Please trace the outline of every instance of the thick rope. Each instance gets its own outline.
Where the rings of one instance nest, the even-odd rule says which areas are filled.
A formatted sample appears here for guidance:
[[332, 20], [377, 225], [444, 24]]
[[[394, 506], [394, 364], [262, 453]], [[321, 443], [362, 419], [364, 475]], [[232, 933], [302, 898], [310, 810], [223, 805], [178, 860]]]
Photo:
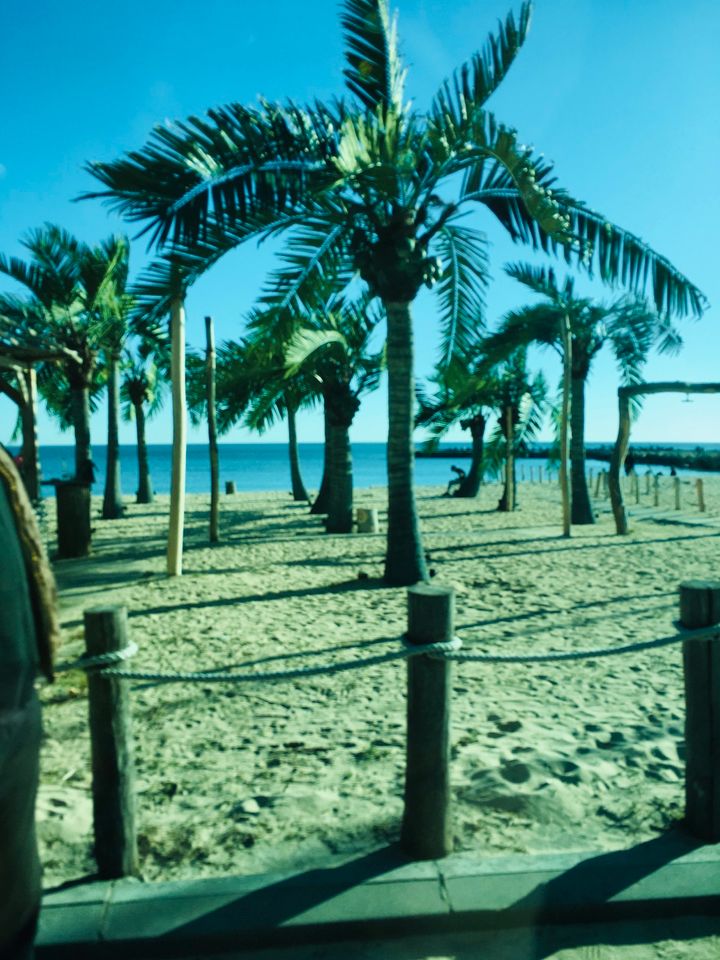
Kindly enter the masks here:
[[92, 657], [86, 656], [82, 656], [75, 661], [71, 661], [54, 666], [54, 672], [59, 673], [82, 669], [83, 670], [88, 670], [105, 667], [126, 660], [137, 654], [139, 649], [137, 643], [130, 641], [128, 645], [120, 650], [97, 655]]
[[96, 670], [99, 676], [110, 678], [153, 681], [166, 683], [175, 682], [225, 683], [274, 682], [339, 673], [406, 659], [425, 654], [434, 658], [483, 663], [534, 663], [593, 659], [643, 651], [674, 644], [687, 639], [712, 637], [720, 632], [719, 625], [695, 630], [690, 630], [664, 638], [608, 647], [570, 651], [549, 651], [529, 654], [477, 653], [461, 649], [462, 641], [457, 637], [442, 642], [418, 645], [411, 643], [403, 636], [403, 649], [377, 656], [338, 663], [259, 673], [251, 672], [230, 674], [216, 671], [179, 672], [137, 671], [113, 668], [105, 665], [119, 662], [133, 656], [139, 649], [134, 642], [119, 651], [90, 657], [84, 657], [56, 668], [60, 672], [75, 669]]
[[471, 662], [492, 663], [502, 662], [512, 663], [546, 662], [590, 659], [637, 652], [670, 645], [686, 639], [710, 637], [720, 633], [720, 626], [716, 625], [712, 627], [693, 630], [663, 638], [614, 646], [563, 652], [556, 651], [528, 654], [495, 654], [473, 653], [469, 651], [449, 652], [443, 656], [449, 659]]
[[296, 668], [288, 670], [259, 673], [241, 673], [231, 674], [220, 672], [159, 672], [133, 671], [121, 669], [103, 669], [99, 671], [99, 676], [135, 680], [144, 680], [164, 682], [179, 682], [184, 681], [208, 683], [218, 682], [227, 683], [274, 682], [344, 672], [409, 658], [427, 653], [431, 653], [440, 655], [458, 650], [461, 643], [456, 637], [451, 640], [433, 644], [417, 645], [406, 642], [402, 650], [372, 657], [332, 664]]

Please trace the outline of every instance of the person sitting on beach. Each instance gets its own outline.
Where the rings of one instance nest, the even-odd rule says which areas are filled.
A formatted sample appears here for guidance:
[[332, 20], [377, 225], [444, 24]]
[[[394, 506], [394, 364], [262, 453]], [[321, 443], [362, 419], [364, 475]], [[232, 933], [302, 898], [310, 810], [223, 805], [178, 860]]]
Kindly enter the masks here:
[[54, 580], [46, 559], [41, 539], [23, 483], [10, 455], [0, 445], [0, 606], [2, 613], [0, 620], [0, 957], [4, 960], [31, 960], [41, 898], [41, 873], [35, 829], [35, 803], [38, 783], [41, 728], [40, 705], [34, 685], [38, 668], [51, 681], [53, 656], [59, 635]]
[[[449, 480], [445, 495], [448, 496], [453, 495], [453, 491], [456, 495], [459, 490], [459, 489], [466, 477], [466, 473], [463, 469], [451, 464], [451, 470], [457, 474], [457, 476]], [[458, 491], [453, 490], [457, 487]]]

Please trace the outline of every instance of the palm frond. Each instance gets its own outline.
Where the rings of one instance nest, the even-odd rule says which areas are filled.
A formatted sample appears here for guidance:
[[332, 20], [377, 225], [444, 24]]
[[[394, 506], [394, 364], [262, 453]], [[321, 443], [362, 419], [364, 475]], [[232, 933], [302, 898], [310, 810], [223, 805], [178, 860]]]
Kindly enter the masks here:
[[447, 363], [457, 353], [466, 353], [473, 338], [485, 326], [485, 291], [489, 277], [489, 261], [486, 236], [478, 230], [447, 222], [438, 233], [435, 243], [435, 248], [443, 265], [437, 288], [441, 306], [440, 316], [441, 328], [441, 363]]
[[345, 36], [345, 59], [347, 65], [343, 72], [349, 89], [367, 109], [374, 110], [379, 106], [388, 111], [401, 112], [403, 105], [403, 91], [405, 72], [401, 64], [397, 47], [397, 16], [390, 17], [387, 0], [345, 0], [341, 21]]
[[512, 12], [506, 17], [505, 23], [499, 21], [497, 34], [489, 36], [482, 51], [476, 53], [454, 73], [451, 81], [445, 81], [435, 98], [430, 110], [431, 116], [451, 112], [458, 120], [464, 118], [469, 120], [498, 87], [506, 75], [528, 33], [531, 15], [531, 3], [525, 2], [521, 7], [517, 23]]

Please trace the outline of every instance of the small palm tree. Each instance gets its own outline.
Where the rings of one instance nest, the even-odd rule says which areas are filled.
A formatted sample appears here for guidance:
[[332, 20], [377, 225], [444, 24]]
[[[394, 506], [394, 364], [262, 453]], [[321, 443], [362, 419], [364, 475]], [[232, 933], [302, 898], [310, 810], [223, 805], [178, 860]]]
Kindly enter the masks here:
[[371, 309], [367, 298], [357, 301], [348, 301], [343, 296], [330, 296], [306, 316], [294, 332], [286, 349], [287, 373], [292, 376], [305, 371], [315, 380], [327, 414], [328, 433], [326, 437], [327, 459], [327, 533], [351, 533], [353, 520], [353, 489], [352, 458], [349, 432], [364, 393], [377, 387], [384, 364], [383, 352], [372, 351], [370, 341], [381, 316], [379, 311]]
[[596, 262], [604, 280], [619, 280], [634, 290], [644, 290], [649, 276], [658, 309], [701, 313], [706, 303], [701, 293], [677, 270], [638, 239], [556, 187], [552, 168], [520, 143], [515, 131], [499, 123], [485, 105], [510, 68], [528, 33], [531, 6], [523, 2], [517, 20], [510, 14], [494, 36], [441, 87], [425, 113], [415, 110], [404, 96], [405, 71], [399, 57], [396, 27], [386, 0], [345, 0], [341, 19], [345, 35], [348, 100], [310, 106], [261, 104], [253, 109], [234, 103], [172, 127], [157, 127], [146, 147], [114, 162], [88, 166], [104, 187], [85, 196], [103, 197], [132, 220], [144, 221], [154, 243], [176, 245], [230, 235], [232, 243], [283, 230], [294, 230], [302, 236], [302, 251], [295, 243], [288, 269], [292, 290], [284, 295], [301, 301], [316, 275], [357, 269], [372, 293], [381, 299], [387, 316], [388, 415], [388, 533], [385, 579], [400, 586], [428, 578], [413, 489], [413, 429], [414, 409], [412, 305], [423, 285], [438, 284], [442, 302], [442, 335], [448, 359], [476, 326], [485, 277], [481, 234], [460, 223], [460, 213], [472, 205], [491, 211], [513, 239], [547, 251], [560, 251], [590, 268]]
[[123, 419], [129, 421], [134, 419], [136, 427], [138, 474], [138, 483], [135, 501], [140, 504], [148, 504], [154, 501], [150, 471], [146, 437], [146, 421], [160, 410], [164, 402], [166, 378], [152, 358], [141, 350], [125, 351], [121, 371], [120, 400], [121, 398]]
[[416, 426], [424, 426], [432, 433], [426, 447], [434, 450], [448, 430], [457, 424], [471, 435], [471, 464], [468, 472], [454, 491], [454, 495], [460, 497], [477, 497], [483, 477], [484, 436], [487, 424], [497, 400], [499, 382], [491, 364], [477, 360], [483, 345], [479, 338], [467, 351], [453, 356], [448, 364], [439, 367], [430, 381], [436, 389], [432, 396], [419, 386], [416, 392], [419, 408], [416, 417]]
[[[606, 304], [576, 295], [574, 281], [570, 276], [560, 283], [553, 270], [518, 263], [506, 266], [506, 273], [543, 297], [541, 302], [511, 311], [505, 316], [499, 330], [486, 341], [488, 351], [503, 351], [531, 343], [551, 347], [562, 357], [570, 388], [569, 408], [571, 481], [571, 523], [590, 524], [595, 521], [587, 486], [585, 464], [585, 389], [594, 359], [605, 344], [609, 344], [614, 352], [623, 384], [637, 383], [640, 379], [642, 367], [652, 346], [656, 343], [663, 351], [678, 349], [679, 336], [666, 317], [659, 314], [640, 298], [624, 295]], [[564, 328], [568, 329], [569, 337], [565, 343]], [[565, 432], [561, 423], [561, 438]]]
[[489, 465], [496, 468], [504, 466], [504, 489], [498, 505], [499, 511], [513, 511], [517, 504], [516, 458], [527, 453], [528, 444], [535, 438], [541, 429], [547, 406], [547, 384], [542, 373], [531, 375], [527, 368], [527, 351], [523, 348], [512, 352], [496, 370], [497, 384], [495, 399], [496, 424], [488, 444], [487, 457]]

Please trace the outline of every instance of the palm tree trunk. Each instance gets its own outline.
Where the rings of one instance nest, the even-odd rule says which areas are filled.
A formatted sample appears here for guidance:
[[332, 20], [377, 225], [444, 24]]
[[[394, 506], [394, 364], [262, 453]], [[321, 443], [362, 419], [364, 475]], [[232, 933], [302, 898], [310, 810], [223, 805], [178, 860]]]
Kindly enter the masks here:
[[384, 580], [392, 585], [409, 585], [428, 578], [414, 495], [414, 458], [413, 435], [414, 413], [413, 337], [410, 302], [386, 302], [387, 326], [388, 412], [388, 517], [387, 548]]
[[169, 576], [182, 576], [182, 560], [184, 525], [186, 456], [186, 431], [185, 348], [185, 314], [183, 300], [178, 297], [173, 300], [171, 310], [171, 368], [173, 432], [172, 467], [169, 528], [167, 556], [167, 572]]
[[110, 356], [108, 360], [108, 381], [107, 385], [108, 407], [107, 449], [106, 460], [106, 473], [102, 513], [102, 519], [119, 519], [123, 514], [123, 509], [120, 474], [119, 437], [118, 421], [119, 415], [119, 378], [118, 373], [119, 361], [116, 356]]
[[585, 462], [584, 426], [585, 402], [585, 378], [581, 376], [573, 376], [571, 382], [571, 433], [570, 454], [572, 499], [571, 518], [572, 524], [585, 525], [594, 523], [595, 519], [587, 485]]
[[563, 536], [569, 537], [571, 520], [570, 488], [568, 474], [568, 436], [570, 401], [571, 392], [570, 387], [572, 363], [572, 344], [569, 318], [566, 314], [563, 318], [562, 330], [563, 346], [563, 388], [561, 418], [560, 456], [560, 480], [562, 503], [563, 525]]
[[290, 404], [286, 406], [288, 425], [288, 444], [291, 480], [291, 489], [293, 500], [297, 502], [304, 501], [309, 502], [310, 499], [304, 485], [300, 470], [296, 423], [296, 416], [295, 407]]
[[336, 423], [331, 426], [331, 441], [332, 453], [331, 460], [330, 491], [326, 527], [327, 533], [351, 533], [353, 516], [353, 482], [351, 449], [348, 425]]
[[321, 481], [318, 493], [310, 511], [311, 514], [327, 514], [330, 491], [330, 484], [329, 477], [330, 473], [329, 456], [330, 433], [329, 410], [327, 401], [323, 398], [324, 416], [324, 437], [323, 460], [323, 468]]
[[22, 403], [20, 407], [23, 440], [22, 445], [22, 476], [31, 502], [36, 502], [40, 497], [40, 482], [41, 472], [37, 431], [37, 382], [36, 371], [34, 367], [29, 367], [19, 372], [18, 377], [22, 392]]
[[504, 488], [498, 506], [498, 511], [505, 512], [513, 511], [516, 505], [515, 461], [514, 454], [514, 411], [513, 406], [508, 404], [503, 411], [503, 434], [505, 438], [506, 452], [504, 471]]
[[87, 385], [71, 386], [71, 407], [75, 441], [75, 478], [81, 481], [91, 483], [93, 478], [90, 426], [89, 391]]
[[482, 482], [483, 474], [482, 465], [483, 461], [484, 434], [486, 423], [485, 418], [481, 415], [474, 418], [470, 423], [469, 428], [471, 432], [472, 446], [471, 464], [467, 475], [460, 484], [456, 493], [457, 497], [473, 498], [477, 496]]
[[137, 445], [138, 473], [138, 488], [136, 498], [136, 503], [148, 504], [154, 502], [154, 498], [149, 469], [149, 464], [145, 431], [145, 415], [142, 400], [133, 404], [135, 412]]
[[213, 543], [219, 542], [219, 463], [217, 433], [216, 406], [216, 394], [215, 373], [216, 369], [215, 346], [213, 322], [210, 316], [205, 317], [207, 351], [206, 362], [207, 398], [208, 432], [211, 498], [210, 508], [209, 541]]

